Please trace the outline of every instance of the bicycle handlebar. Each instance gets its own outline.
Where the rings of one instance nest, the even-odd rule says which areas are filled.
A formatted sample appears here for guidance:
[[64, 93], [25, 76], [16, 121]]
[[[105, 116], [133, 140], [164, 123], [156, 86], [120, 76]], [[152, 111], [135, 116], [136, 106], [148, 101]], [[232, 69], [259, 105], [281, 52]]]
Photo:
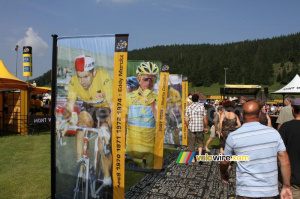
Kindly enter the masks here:
[[[84, 131], [86, 133], [91, 133], [93, 132], [98, 134], [98, 136], [103, 137], [109, 138], [108, 139], [109, 141], [111, 137], [110, 134], [108, 132], [102, 131], [101, 126], [98, 130], [98, 128], [84, 127], [77, 126], [73, 125], [69, 125], [66, 127], [67, 129], [66, 131], [70, 130], [75, 131]], [[62, 120], [58, 126], [57, 125], [58, 137], [58, 143], [61, 147], [62, 146], [66, 144], [62, 142], [62, 130], [65, 125], [70, 121], [67, 120]]]

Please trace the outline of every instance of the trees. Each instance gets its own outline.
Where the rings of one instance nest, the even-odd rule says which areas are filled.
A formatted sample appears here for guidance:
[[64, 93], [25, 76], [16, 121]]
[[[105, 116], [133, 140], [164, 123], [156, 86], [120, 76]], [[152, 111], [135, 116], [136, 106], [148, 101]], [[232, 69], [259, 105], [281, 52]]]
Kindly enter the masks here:
[[[300, 33], [291, 35], [276, 37], [269, 39], [255, 40], [251, 41], [247, 40], [242, 42], [228, 43], [220, 45], [212, 44], [183, 45], [158, 46], [137, 50], [129, 51], [128, 59], [149, 60], [156, 60], [169, 61], [170, 69], [170, 73], [177, 74], [186, 74], [194, 86], [209, 86], [214, 83], [224, 84], [224, 68], [228, 68], [227, 84], [261, 84], [270, 85], [277, 81], [285, 82], [289, 78], [290, 71], [285, 71], [279, 77], [278, 71], [274, 71], [274, 64], [279, 63], [283, 64], [291, 61], [296, 66], [292, 68], [297, 68], [300, 60]], [[298, 71], [294, 70], [293, 74]]]

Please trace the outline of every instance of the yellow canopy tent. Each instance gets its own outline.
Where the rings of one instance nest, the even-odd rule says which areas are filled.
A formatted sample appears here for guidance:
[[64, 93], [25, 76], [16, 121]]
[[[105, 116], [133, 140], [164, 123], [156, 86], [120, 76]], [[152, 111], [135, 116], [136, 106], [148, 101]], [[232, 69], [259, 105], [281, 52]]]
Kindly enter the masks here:
[[241, 95], [246, 96], [254, 96], [256, 97], [259, 91], [260, 93], [261, 89], [261, 86], [259, 85], [239, 85], [227, 84], [222, 88], [220, 88], [220, 94], [226, 96], [237, 96]]
[[27, 128], [28, 110], [28, 102], [29, 98], [28, 92], [35, 94], [40, 94], [49, 92], [52, 89], [44, 87], [36, 87], [32, 84], [28, 84], [28, 83], [19, 79], [9, 72], [1, 60], [0, 61], [0, 72], [1, 70], [0, 77], [0, 130], [4, 131], [8, 131], [17, 132], [26, 135], [28, 132]]
[[[23, 90], [27, 90], [27, 82], [23, 81], [19, 79], [9, 72], [3, 63], [1, 59], [0, 61], [0, 72], [1, 70], [0, 77], [0, 89], [14, 89]], [[30, 86], [34, 86], [32, 85], [30, 84]]]

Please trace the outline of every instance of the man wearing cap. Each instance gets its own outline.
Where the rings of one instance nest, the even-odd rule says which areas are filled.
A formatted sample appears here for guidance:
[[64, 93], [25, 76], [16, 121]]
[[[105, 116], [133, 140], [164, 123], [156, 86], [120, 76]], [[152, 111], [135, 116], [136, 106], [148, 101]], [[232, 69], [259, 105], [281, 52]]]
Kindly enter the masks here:
[[158, 75], [159, 69], [157, 65], [151, 62], [142, 62], [137, 68], [136, 72], [139, 85], [139, 88], [136, 90], [127, 94], [127, 111], [128, 117], [126, 140], [126, 154], [130, 157], [127, 157], [126, 161], [131, 161], [131, 160], [139, 166], [148, 169], [153, 169], [154, 158], [155, 136], [156, 115], [157, 111], [156, 106], [156, 102], [158, 97], [157, 93], [153, 92], [153, 87], [155, 83], [156, 76]]
[[279, 132], [282, 138], [287, 150], [288, 155], [289, 155], [291, 166], [291, 190], [294, 198], [300, 198], [300, 153], [299, 155], [300, 149], [300, 98], [296, 98], [292, 100], [291, 104], [292, 112], [295, 118], [293, 120], [283, 123], [279, 130]]
[[[110, 144], [111, 130], [111, 113], [112, 93], [113, 83], [109, 73], [105, 70], [101, 69], [95, 69], [95, 61], [91, 56], [82, 55], [75, 58], [75, 65], [76, 75], [73, 76], [70, 81], [68, 91], [68, 97], [67, 104], [64, 110], [62, 119], [68, 121], [71, 119], [76, 100], [82, 101], [83, 103], [78, 118], [78, 126], [94, 128], [99, 128], [103, 134], [103, 137], [99, 135], [98, 148], [101, 158], [102, 168], [104, 175], [103, 184], [111, 186], [112, 182], [111, 176], [112, 156], [110, 150], [103, 151], [102, 139], [104, 139], [106, 148], [109, 148]], [[83, 150], [84, 142], [84, 131], [78, 131], [76, 137], [76, 150], [77, 160], [81, 159]]]

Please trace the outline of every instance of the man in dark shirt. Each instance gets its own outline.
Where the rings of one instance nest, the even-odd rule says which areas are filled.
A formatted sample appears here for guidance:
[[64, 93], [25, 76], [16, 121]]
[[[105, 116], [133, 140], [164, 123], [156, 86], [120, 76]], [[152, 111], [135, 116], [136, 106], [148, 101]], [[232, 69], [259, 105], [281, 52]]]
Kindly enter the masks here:
[[283, 123], [279, 130], [280, 133], [283, 141], [286, 147], [288, 155], [289, 155], [291, 167], [291, 190], [294, 198], [300, 198], [300, 143], [300, 98], [295, 98], [291, 103], [292, 111], [295, 118], [296, 119]]
[[243, 119], [242, 114], [241, 114], [243, 110], [243, 106], [246, 102], [246, 100], [244, 96], [239, 96], [239, 102], [235, 107], [234, 111], [237, 116], [239, 117], [241, 124], [243, 124]]

